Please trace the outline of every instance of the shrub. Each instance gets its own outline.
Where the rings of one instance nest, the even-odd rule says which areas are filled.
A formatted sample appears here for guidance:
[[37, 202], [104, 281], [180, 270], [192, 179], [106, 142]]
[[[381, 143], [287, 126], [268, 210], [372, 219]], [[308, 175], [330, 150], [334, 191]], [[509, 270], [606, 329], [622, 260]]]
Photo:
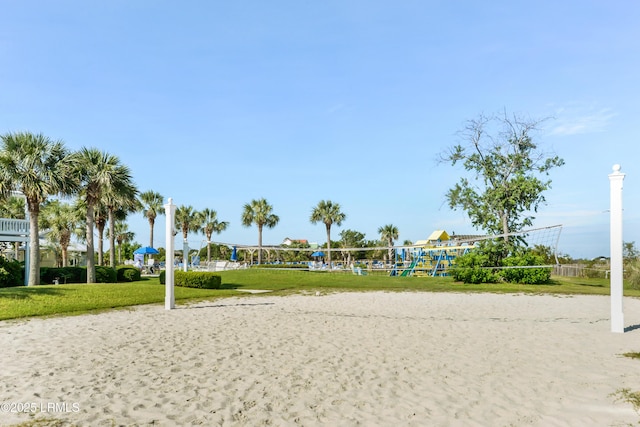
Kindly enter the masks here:
[[536, 266], [544, 264], [544, 258], [531, 250], [520, 251], [520, 253], [503, 258], [499, 264], [495, 264], [495, 248], [491, 248], [491, 252], [485, 252], [482, 247], [457, 258], [456, 263], [450, 270], [454, 280], [466, 283], [496, 283], [503, 280], [511, 283], [532, 284], [541, 284], [549, 282], [551, 275], [551, 268], [511, 268], [495, 269], [489, 268], [498, 266], [509, 267], [521, 267]]
[[[117, 283], [117, 274], [116, 270], [110, 267], [102, 266], [96, 266], [96, 283]], [[86, 273], [86, 268], [85, 271]]]
[[[499, 272], [506, 282], [525, 284], [541, 284], [549, 282], [551, 275], [551, 268], [505, 268]], [[544, 258], [530, 251], [527, 251], [522, 254], [508, 257], [503, 260], [502, 265], [508, 267], [519, 267], [536, 266], [544, 264]]]
[[496, 283], [500, 280], [500, 276], [492, 269], [488, 268], [491, 262], [491, 257], [487, 254], [478, 251], [474, 250], [466, 254], [456, 258], [456, 264], [449, 270], [454, 280], [472, 284], [485, 283]]
[[24, 284], [23, 267], [20, 262], [14, 260], [10, 260], [4, 257], [0, 256], [0, 287], [11, 287], [20, 286]]
[[122, 266], [117, 268], [117, 282], [128, 282], [139, 281], [141, 278], [141, 272], [138, 268], [131, 266]]
[[[174, 285], [177, 286], [208, 289], [220, 289], [222, 282], [221, 276], [213, 272], [207, 272], [189, 271], [185, 272], [181, 270], [174, 270]], [[163, 269], [159, 276], [160, 284], [166, 284], [166, 273]]]
[[179, 286], [195, 288], [212, 289], [219, 289], [222, 283], [221, 276], [212, 272], [200, 272], [190, 271], [186, 272], [179, 270], [174, 272], [175, 285]]
[[636, 290], [640, 289], [640, 261], [636, 260], [626, 263], [625, 268], [625, 277], [631, 288]]
[[457, 281], [461, 281], [464, 283], [470, 283], [474, 284], [483, 283], [498, 283], [500, 276], [493, 271], [492, 269], [479, 267], [469, 268], [463, 268], [455, 267], [450, 270], [453, 278]]
[[42, 284], [53, 284], [56, 278], [60, 284], [69, 283], [82, 283], [83, 276], [86, 283], [86, 268], [78, 267], [63, 267], [59, 268], [49, 267], [50, 268], [43, 267], [40, 271], [40, 280]]
[[[59, 284], [72, 283], [86, 283], [87, 279], [87, 272], [86, 267], [69, 267], [53, 268], [41, 268], [40, 273], [41, 279], [41, 283], [46, 284], [53, 284], [57, 278]], [[117, 283], [117, 275], [116, 271], [110, 267], [102, 266], [96, 266], [96, 283]]]
[[[173, 275], [174, 285], [179, 286], [183, 286], [186, 288], [219, 289], [222, 285], [222, 277], [218, 274], [206, 271], [190, 271], [174, 270]], [[159, 277], [161, 286], [166, 283], [166, 271], [162, 270]]]

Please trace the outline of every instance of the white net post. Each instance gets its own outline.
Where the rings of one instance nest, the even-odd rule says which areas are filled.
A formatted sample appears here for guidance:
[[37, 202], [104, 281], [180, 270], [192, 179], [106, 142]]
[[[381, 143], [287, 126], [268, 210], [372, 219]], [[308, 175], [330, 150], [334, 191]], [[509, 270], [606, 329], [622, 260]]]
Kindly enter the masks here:
[[168, 198], [168, 203], [164, 205], [166, 220], [166, 238], [165, 279], [165, 309], [170, 310], [175, 308], [174, 283], [174, 220], [176, 207], [173, 203], [172, 198]]
[[620, 165], [613, 165], [613, 173], [609, 174], [610, 186], [610, 266], [611, 270], [610, 277], [611, 309], [611, 331], [617, 333], [624, 333], [623, 300], [623, 255], [622, 194], [623, 182], [625, 174], [620, 172]]

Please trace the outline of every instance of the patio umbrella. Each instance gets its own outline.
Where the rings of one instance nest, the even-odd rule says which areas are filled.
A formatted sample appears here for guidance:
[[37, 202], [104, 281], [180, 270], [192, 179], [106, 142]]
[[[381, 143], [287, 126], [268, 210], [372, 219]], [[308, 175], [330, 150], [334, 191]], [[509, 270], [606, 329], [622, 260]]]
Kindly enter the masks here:
[[233, 246], [232, 253], [230, 259], [232, 261], [236, 261], [238, 260], [237, 253], [237, 247], [235, 246]]
[[311, 254], [312, 257], [323, 257], [325, 255], [324, 252], [320, 251], [316, 251]]
[[145, 247], [141, 247], [135, 250], [134, 253], [135, 254], [159, 254], [159, 251], [155, 249], [152, 247], [147, 246]]

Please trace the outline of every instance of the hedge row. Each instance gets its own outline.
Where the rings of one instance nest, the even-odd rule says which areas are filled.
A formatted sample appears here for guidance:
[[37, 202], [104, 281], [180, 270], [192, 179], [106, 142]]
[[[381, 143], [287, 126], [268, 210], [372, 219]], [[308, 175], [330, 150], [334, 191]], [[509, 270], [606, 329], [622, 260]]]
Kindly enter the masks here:
[[540, 284], [549, 283], [551, 276], [551, 268], [545, 267], [536, 267], [544, 264], [544, 258], [531, 252], [526, 252], [518, 255], [514, 255], [503, 258], [500, 262], [499, 268], [496, 267], [489, 254], [475, 250], [457, 258], [455, 266], [451, 268], [450, 272], [454, 280], [466, 283], [492, 283], [505, 282], [525, 284]]
[[[43, 284], [53, 284], [57, 280], [59, 284], [70, 283], [86, 283], [87, 279], [87, 271], [86, 267], [63, 267], [59, 268], [43, 267], [40, 271], [40, 282]], [[119, 266], [115, 270], [110, 267], [100, 266], [96, 266], [96, 283], [106, 283], [129, 282], [140, 280], [140, 270], [131, 266]]]
[[[189, 271], [185, 272], [181, 270], [174, 270], [174, 285], [177, 286], [207, 289], [220, 289], [222, 282], [221, 276], [212, 272]], [[159, 276], [160, 284], [166, 284], [166, 273], [163, 269]]]

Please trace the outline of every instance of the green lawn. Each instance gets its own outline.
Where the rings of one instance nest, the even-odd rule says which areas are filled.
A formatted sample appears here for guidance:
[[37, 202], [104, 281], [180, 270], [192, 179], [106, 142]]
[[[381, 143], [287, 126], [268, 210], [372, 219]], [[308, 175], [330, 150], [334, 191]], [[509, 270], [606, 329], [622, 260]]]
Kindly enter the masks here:
[[[606, 279], [556, 278], [549, 285], [525, 285], [503, 284], [467, 285], [455, 282], [449, 277], [436, 278], [426, 277], [391, 277], [384, 275], [357, 276], [341, 273], [251, 269], [221, 272], [223, 286], [221, 290], [210, 290], [175, 287], [176, 303], [222, 298], [241, 294], [237, 290], [263, 289], [280, 295], [300, 292], [367, 291], [406, 291], [451, 292], [542, 293], [555, 294], [588, 294], [609, 295], [609, 283]], [[0, 320], [39, 316], [82, 313], [145, 304], [164, 304], [165, 290], [156, 277], [131, 283], [109, 284], [90, 284], [48, 285], [33, 287], [0, 288]], [[640, 297], [640, 290], [625, 289], [625, 295]]]

